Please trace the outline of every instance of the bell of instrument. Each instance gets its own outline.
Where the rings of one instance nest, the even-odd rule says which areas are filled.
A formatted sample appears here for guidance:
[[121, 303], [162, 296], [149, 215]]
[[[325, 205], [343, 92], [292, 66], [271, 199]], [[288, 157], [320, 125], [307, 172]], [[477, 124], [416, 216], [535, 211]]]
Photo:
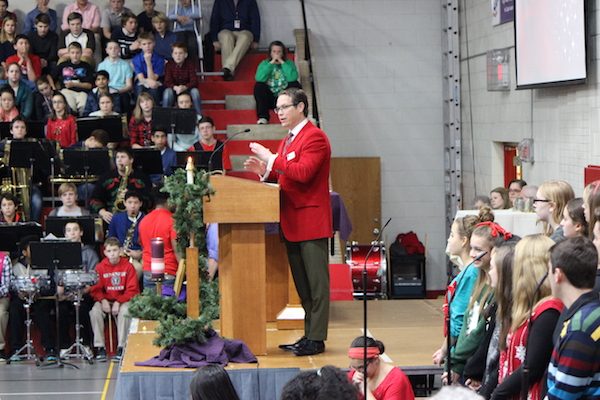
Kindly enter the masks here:
[[29, 169], [25, 168], [11, 168], [12, 175], [13, 181], [12, 189], [14, 195], [20, 200], [23, 219], [25, 221], [31, 221], [31, 201], [30, 186]]
[[126, 210], [123, 197], [121, 197], [121, 193], [127, 189], [128, 180], [131, 170], [130, 166], [128, 164], [125, 168], [125, 175], [122, 177], [114, 204], [113, 209], [113, 214], [118, 212], [122, 212]]

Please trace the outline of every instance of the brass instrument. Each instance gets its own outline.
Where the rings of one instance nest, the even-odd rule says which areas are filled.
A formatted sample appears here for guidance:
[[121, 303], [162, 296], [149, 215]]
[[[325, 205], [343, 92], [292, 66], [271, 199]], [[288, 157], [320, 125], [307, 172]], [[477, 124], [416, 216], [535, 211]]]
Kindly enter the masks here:
[[[7, 192], [9, 191], [19, 199], [23, 218], [24, 221], [30, 221], [31, 217], [31, 205], [30, 170], [27, 168], [17, 168], [11, 168], [12, 183], [9, 178], [3, 178], [1, 188], [2, 192]], [[6, 166], [10, 165], [10, 140], [5, 145], [5, 151], [4, 162]]]
[[[122, 256], [124, 257], [128, 257], [127, 252], [131, 246], [132, 245], [134, 233], [139, 219], [139, 213], [134, 219], [133, 223], [132, 224], [128, 230], [122, 246]], [[131, 256], [130, 258], [129, 262], [132, 262]]]
[[119, 187], [115, 200], [112, 212], [114, 214], [125, 211], [124, 199], [121, 197], [121, 193], [127, 188], [131, 167], [127, 164], [125, 167], [125, 175], [121, 177], [121, 181]]

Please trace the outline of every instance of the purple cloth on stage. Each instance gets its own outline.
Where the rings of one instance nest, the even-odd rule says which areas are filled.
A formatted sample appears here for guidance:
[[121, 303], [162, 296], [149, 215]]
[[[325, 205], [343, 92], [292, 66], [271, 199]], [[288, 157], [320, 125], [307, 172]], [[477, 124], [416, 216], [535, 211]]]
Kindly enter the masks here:
[[[352, 224], [339, 193], [330, 190], [330, 197], [332, 209], [333, 223], [333, 231], [340, 231], [340, 238], [346, 242], [352, 232]], [[279, 223], [265, 223], [265, 234], [279, 234]]]
[[252, 353], [245, 343], [240, 340], [227, 340], [220, 337], [213, 329], [206, 332], [207, 339], [206, 343], [191, 342], [181, 345], [172, 345], [171, 347], [161, 350], [160, 354], [147, 361], [141, 362], [135, 362], [136, 366], [164, 367], [179, 368], [196, 368], [210, 364], [221, 364], [224, 368], [229, 362], [242, 363], [250, 363], [257, 362], [257, 358]]

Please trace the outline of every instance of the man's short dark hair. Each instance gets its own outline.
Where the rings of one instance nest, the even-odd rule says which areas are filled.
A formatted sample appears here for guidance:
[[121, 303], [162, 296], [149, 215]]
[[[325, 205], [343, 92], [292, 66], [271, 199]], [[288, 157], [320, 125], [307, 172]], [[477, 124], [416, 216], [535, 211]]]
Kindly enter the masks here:
[[121, 146], [123, 147], [119, 147], [115, 152], [115, 155], [119, 153], [124, 153], [130, 158], [134, 158], [134, 154], [132, 148], [128, 146]]
[[278, 97], [284, 95], [290, 96], [293, 103], [295, 107], [301, 103], [304, 103], [304, 116], [308, 118], [308, 99], [306, 94], [303, 90], [299, 88], [292, 87], [284, 90], [279, 93]]
[[82, 14], [76, 12], [72, 12], [68, 15], [67, 20], [68, 23], [74, 20], [76, 20], [78, 19], [83, 22], [83, 18]]
[[136, 198], [141, 202], [143, 203], [143, 199], [142, 195], [139, 191], [135, 190], [128, 190], [125, 195], [124, 198], [124, 200], [126, 200], [130, 198]]
[[598, 262], [598, 252], [593, 242], [586, 238], [581, 237], [567, 239], [553, 245], [550, 249], [550, 259], [552, 266], [552, 272], [559, 268], [574, 287], [580, 289], [591, 289], [594, 287]]
[[21, 253], [27, 250], [28, 247], [31, 242], [35, 242], [40, 240], [40, 237], [36, 235], [29, 235], [20, 239], [19, 244], [19, 249]]
[[110, 75], [107, 71], [103, 70], [99, 70], [101, 71], [97, 71], [94, 75], [94, 80], [96, 80], [99, 76], [103, 76], [104, 77], [108, 80], [110, 80]]
[[14, 41], [15, 44], [18, 43], [19, 40], [26, 40], [29, 44], [30, 42], [29, 37], [23, 34], [17, 34]]
[[197, 125], [199, 125], [203, 123], [210, 123], [214, 128], [215, 124], [214, 121], [211, 117], [207, 116], [204, 116], [199, 120]]
[[37, 26], [38, 23], [42, 23], [48, 25], [52, 24], [51, 23], [51, 20], [49, 16], [48, 15], [44, 13], [41, 13], [36, 16], [34, 21]]
[[121, 16], [121, 27], [124, 28], [129, 19], [133, 18], [137, 20], [137, 16], [131, 12], [123, 12]]
[[154, 201], [155, 206], [162, 205], [166, 205], [168, 202], [170, 195], [168, 192], [164, 192], [160, 190], [163, 188], [163, 185], [161, 184], [152, 188], [151, 191], [152, 197]]
[[166, 134], [168, 134], [169, 130], [167, 126], [162, 124], [160, 124], [153, 127], [151, 132], [152, 136], [154, 136], [156, 132], [162, 132]]
[[[27, 130], [27, 124], [26, 119], [25, 117], [21, 115], [17, 115], [11, 122], [10, 125], [10, 129], [12, 132], [13, 127], [16, 122], [21, 121], [25, 124], [26, 132]], [[14, 91], [13, 94], [14, 96]]]
[[92, 131], [90, 135], [90, 136], [95, 138], [95, 140], [99, 142], [104, 148], [109, 142], [109, 136], [107, 132], [105, 130], [101, 129], [97, 129], [93, 131]]
[[0, 202], [5, 199], [8, 201], [12, 201], [16, 207], [19, 203], [16, 197], [16, 196], [9, 192], [2, 194], [1, 198], [0, 196]]

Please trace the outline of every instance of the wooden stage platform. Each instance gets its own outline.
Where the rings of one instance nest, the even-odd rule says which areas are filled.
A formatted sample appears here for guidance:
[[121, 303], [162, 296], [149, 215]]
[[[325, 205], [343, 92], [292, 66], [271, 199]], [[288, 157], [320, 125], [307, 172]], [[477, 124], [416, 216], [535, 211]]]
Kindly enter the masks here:
[[[443, 302], [441, 298], [434, 300], [402, 300], [368, 301], [368, 330], [371, 336], [382, 341], [386, 345], [385, 360], [404, 369], [408, 374], [426, 371], [432, 374], [436, 373], [436, 369], [431, 363], [431, 355], [441, 345], [443, 338], [443, 316], [441, 308]], [[326, 343], [326, 352], [315, 356], [297, 357], [292, 353], [279, 350], [278, 345], [284, 343], [293, 343], [303, 335], [302, 330], [277, 330], [274, 323], [269, 323], [267, 331], [267, 356], [258, 356], [258, 364], [238, 364], [230, 363], [227, 367], [233, 377], [234, 371], [265, 369], [290, 369], [296, 373], [298, 369], [316, 369], [326, 365], [333, 365], [346, 369], [349, 364], [347, 350], [352, 340], [362, 334], [363, 320], [363, 301], [331, 302], [331, 311], [329, 329], [329, 337]], [[140, 377], [159, 374], [161, 382], [172, 374], [185, 373], [188, 383], [193, 370], [181, 369], [145, 367], [135, 367], [134, 362], [148, 360], [159, 353], [160, 349], [151, 344], [154, 334], [155, 321], [137, 321], [137, 332], [132, 326], [123, 360], [120, 366], [116, 398], [136, 399], [130, 391], [131, 383], [123, 384], [132, 377], [137, 377], [134, 386], [140, 386]], [[120, 397], [119, 390], [124, 390], [129, 387], [126, 397]], [[148, 392], [142, 397], [148, 400]], [[218, 320], [214, 328], [219, 329]]]

